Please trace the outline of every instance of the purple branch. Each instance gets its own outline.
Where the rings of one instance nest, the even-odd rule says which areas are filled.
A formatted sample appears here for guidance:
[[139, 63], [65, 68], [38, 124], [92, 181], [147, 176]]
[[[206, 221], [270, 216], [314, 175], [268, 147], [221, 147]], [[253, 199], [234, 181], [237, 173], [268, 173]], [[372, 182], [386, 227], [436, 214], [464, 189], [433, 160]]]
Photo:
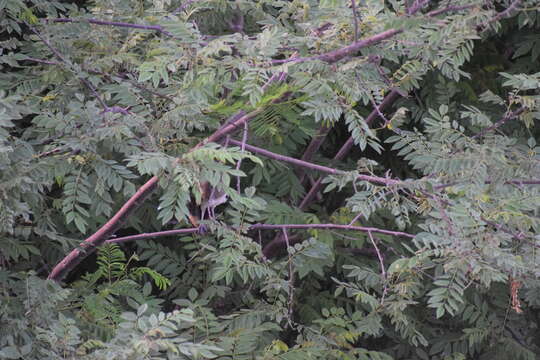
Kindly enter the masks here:
[[[251, 152], [263, 155], [272, 159], [289, 163], [314, 170], [323, 172], [335, 175], [344, 174], [347, 172], [336, 169], [320, 165], [315, 164], [294, 158], [288, 156], [275, 153], [268, 150], [257, 147], [247, 144], [245, 144], [245, 149]], [[237, 146], [241, 146], [242, 142], [232, 139], [231, 138], [230, 143]]]
[[[103, 225], [97, 231], [82, 242], [79, 247], [74, 249], [58, 263], [55, 266], [47, 278], [56, 281], [60, 281], [89, 254], [112, 236], [122, 225], [144, 202], [157, 187], [160, 180], [158, 176], [154, 176], [140, 187], [138, 191], [118, 210], [116, 214]], [[200, 142], [187, 152], [191, 152], [201, 147], [210, 142], [217, 142], [223, 137], [227, 135], [238, 127], [258, 114], [262, 110], [258, 109], [246, 115], [242, 116], [237, 120], [219, 129], [211, 135]], [[276, 99], [272, 102], [278, 102], [289, 94], [285, 94], [280, 98]], [[115, 239], [119, 242], [120, 238]], [[196, 228], [197, 232], [200, 229]]]
[[500, 20], [504, 18], [509, 17], [511, 12], [513, 11], [521, 4], [522, 0], [515, 0], [507, 9], [503, 11], [498, 13], [486, 22], [477, 26], [477, 30], [478, 32], [482, 32], [488, 29], [489, 27], [488, 25], [492, 23]]
[[186, 2], [177, 8], [172, 12], [173, 15], [177, 15], [178, 14], [184, 10], [188, 7], [193, 3], [200, 0], [187, 0]]
[[437, 196], [429, 196], [433, 199], [439, 204], [440, 208], [439, 207], [439, 212], [442, 218], [446, 223], [448, 228], [448, 232], [450, 236], [454, 236], [455, 234], [454, 230], [453, 225], [443, 205], [447, 205], [447, 202], [441, 199]]
[[[319, 128], [319, 132], [312, 139], [310, 143], [303, 153], [301, 160], [306, 161], [310, 161], [315, 153], [317, 152], [324, 141], [331, 128], [325, 125], [323, 125]], [[300, 184], [303, 184], [306, 176], [306, 172], [305, 172], [303, 167], [297, 170], [297, 174]]]
[[[294, 158], [287, 156], [274, 153], [267, 150], [250, 145], [244, 143], [230, 138], [230, 143], [239, 146], [244, 146], [249, 151], [260, 154], [278, 161], [286, 162], [306, 168], [327, 173], [334, 175], [345, 175], [347, 172], [333, 168], [315, 164]], [[356, 179], [370, 182], [380, 184], [387, 186], [403, 184], [403, 181], [386, 178], [367, 175], [358, 175]]]
[[491, 226], [496, 228], [498, 230], [510, 235], [517, 240], [522, 240], [526, 238], [526, 235], [522, 232], [517, 233], [517, 234], [513, 232], [504, 226], [500, 224], [495, 223], [488, 220], [483, 217], [480, 218], [487, 224]]
[[415, 0], [413, 6], [408, 9], [407, 13], [408, 15], [412, 15], [419, 11], [419, 10], [427, 4], [429, 3], [429, 0]]
[[[42, 36], [39, 32], [32, 27], [30, 27], [31, 31], [41, 40], [62, 63], [70, 67], [70, 63], [62, 56], [58, 50], [51, 45], [49, 41]], [[101, 97], [97, 92], [95, 88], [87, 79], [80, 77], [76, 74], [75, 74], [79, 79], [92, 93], [97, 99], [104, 109], [104, 113], [110, 111], [110, 109]]]
[[43, 64], [52, 65], [61, 65], [61, 63], [59, 62], [46, 60], [34, 58], [28, 57], [22, 60], [29, 61], [30, 61]]
[[254, 224], [249, 226], [249, 230], [255, 230], [259, 229], [264, 230], [271, 230], [294, 229], [335, 229], [355, 231], [366, 232], [378, 233], [386, 235], [407, 237], [413, 239], [415, 235], [408, 233], [396, 231], [392, 231], [388, 230], [371, 227], [351, 226], [350, 225], [334, 224], [328, 223], [330, 224]]
[[403, 29], [390, 29], [388, 30], [368, 38], [356, 42], [348, 46], [322, 54], [309, 57], [301, 57], [279, 60], [271, 60], [271, 64], [298, 63], [316, 60], [320, 60], [325, 62], [332, 63], [336, 62], [358, 51], [363, 48], [376, 44], [403, 32]]
[[496, 123], [489, 127], [484, 129], [472, 137], [472, 139], [478, 138], [484, 136], [486, 133], [496, 129], [504, 124], [508, 121], [517, 117], [525, 111], [528, 109], [526, 107], [522, 107], [516, 110], [517, 111], [507, 113], [504, 117], [497, 121]]
[[[248, 227], [248, 230], [279, 230], [283, 231], [289, 229], [302, 229], [306, 230], [313, 229], [334, 229], [354, 231], [377, 233], [393, 236], [400, 236], [414, 239], [415, 235], [403, 232], [386, 230], [377, 228], [345, 225], [337, 224], [257, 224], [253, 224]], [[105, 241], [111, 243], [119, 243], [155, 238], [179, 235], [196, 233], [199, 231], [199, 227], [188, 228], [171, 230], [149, 233], [145, 233], [116, 238], [111, 238]]]
[[489, 23], [501, 20], [503, 18], [509, 17], [511, 12], [515, 10], [521, 4], [522, 0], [516, 0], [512, 2], [512, 3], [507, 9], [499, 13], [491, 19], [490, 19]]
[[143, 233], [135, 235], [128, 236], [116, 238], [112, 238], [105, 241], [107, 243], [122, 243], [132, 241], [134, 241], [151, 238], [156, 238], [176, 235], [197, 233], [199, 230], [199, 228], [188, 228], [184, 229], [180, 229], [163, 231], [151, 233]]
[[[95, 69], [85, 68], [83, 65], [82, 68], [90, 73], [94, 74], [98, 74], [106, 77], [110, 80], [113, 78], [117, 78], [117, 81], [127, 82], [138, 89], [143, 90], [151, 94], [165, 99], [172, 100], [170, 96], [165, 95], [150, 89], [149, 89], [142, 85], [124, 76], [118, 75], [112, 75]], [[28, 57], [22, 60], [25, 61], [31, 61], [44, 64], [51, 65], [62, 65], [61, 62], [52, 61]]]
[[285, 72], [279, 72], [272, 74], [272, 75], [265, 84], [263, 84], [262, 88], [263, 92], [274, 82], [283, 82], [285, 79], [287, 75], [287, 73]]
[[[390, 29], [362, 40], [357, 41], [350, 45], [323, 54], [307, 57], [298, 57], [286, 59], [271, 60], [270, 63], [273, 65], [287, 63], [298, 63], [316, 60], [319, 60], [330, 63], [334, 63], [350, 55], [359, 51], [360, 49], [374, 45], [402, 33], [405, 29]], [[419, 10], [423, 6], [429, 2], [429, 0], [417, 0], [414, 7], [408, 11], [409, 15], [413, 14]], [[455, 10], [460, 10], [460, 7], [449, 7], [426, 14], [430, 16], [438, 15], [445, 12]], [[462, 8], [464, 9], [470, 6], [464, 7]]]
[[471, 5], [455, 6], [449, 6], [445, 8], [440, 9], [431, 11], [426, 14], [426, 16], [431, 17], [437, 16], [437, 15], [451, 11], [459, 11], [471, 8], [476, 6], [476, 4], [469, 4]]
[[102, 115], [107, 112], [110, 112], [111, 110], [105, 102], [97, 92], [97, 91], [93, 85], [86, 79], [82, 78], [79, 79], [90, 89], [90, 90], [94, 96], [96, 98], [103, 108], [103, 110], [100, 114]]
[[362, 217], [362, 214], [360, 213], [358, 213], [351, 221], [349, 224], [350, 225], [352, 225]]
[[[504, 184], [519, 185], [540, 185], [540, 179], [512, 179], [514, 180], [509, 180], [504, 182]], [[433, 187], [434, 189], [439, 191], [452, 186], [463, 184], [465, 184], [465, 182], [460, 182], [456, 181], [449, 183], [445, 184], [437, 185]], [[489, 180], [488, 180], [483, 183], [487, 184], [492, 184], [493, 182]]]
[[[321, 190], [322, 186], [322, 178], [319, 178], [311, 188], [304, 198], [299, 207], [302, 210], [306, 209], [309, 205], [315, 198], [317, 193]], [[339, 150], [332, 160], [332, 164], [336, 163], [342, 160], [349, 152], [352, 148], [354, 144], [354, 140], [351, 136]], [[384, 99], [379, 106], [379, 111], [383, 110], [392, 104], [396, 100], [400, 97], [400, 91], [394, 88]], [[379, 115], [377, 110], [373, 110], [366, 119], [365, 122], [368, 124], [372, 123]]]
[[35, 28], [31, 27], [30, 26], [31, 31], [38, 37], [61, 62], [65, 64], [69, 64], [60, 53], [57, 49], [52, 46], [49, 41], [44, 38]]
[[[221, 139], [227, 135], [234, 131], [239, 127], [259, 114], [262, 110], [264, 109], [260, 108], [238, 118], [237, 120], [235, 116], [232, 117], [233, 121], [227, 123], [211, 135], [199, 143], [196, 148], [206, 145], [208, 143], [213, 142], [217, 143]], [[276, 99], [272, 100], [271, 104], [276, 104], [289, 97], [291, 92], [287, 92], [283, 94], [283, 95]], [[244, 113], [241, 110], [240, 113]]]

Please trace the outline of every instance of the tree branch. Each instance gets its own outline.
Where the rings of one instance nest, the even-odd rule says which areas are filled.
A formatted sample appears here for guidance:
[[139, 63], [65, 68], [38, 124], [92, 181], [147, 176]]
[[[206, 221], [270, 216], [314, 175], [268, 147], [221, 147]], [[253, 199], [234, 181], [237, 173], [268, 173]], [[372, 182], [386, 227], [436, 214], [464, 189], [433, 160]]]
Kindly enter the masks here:
[[159, 25], [144, 25], [112, 21], [107, 21], [96, 19], [83, 19], [61, 18], [56, 18], [54, 19], [45, 19], [46, 22], [63, 23], [71, 23], [86, 22], [97, 25], [112, 26], [117, 27], [138, 29], [155, 31], [171, 37], [173, 35], [169, 32], [165, 31], [163, 27]]
[[199, 233], [199, 227], [194, 227], [192, 228], [179, 229], [148, 233], [144, 233], [122, 237], [116, 238], [111, 238], [105, 241], [107, 243], [121, 243], [146, 239], [151, 238], [155, 238], [185, 234]]
[[[158, 97], [163, 98], [169, 100], [173, 100], [170, 96], [162, 94], [158, 92], [148, 88], [126, 77], [121, 74], [112, 75], [95, 69], [87, 68], [81, 65], [81, 68], [90, 73], [94, 74], [98, 74], [106, 77], [110, 80], [116, 78], [118, 82], [126, 82], [135, 87], [139, 89], [147, 92]], [[40, 59], [29, 57], [25, 58], [20, 61], [30, 61], [43, 64], [52, 65], [64, 65], [60, 62]]]
[[[247, 230], [273, 230], [300, 229], [306, 230], [313, 229], [333, 229], [376, 233], [393, 236], [400, 236], [414, 239], [415, 235], [403, 232], [387, 230], [373, 227], [366, 227], [326, 223], [328, 224], [255, 224], [248, 226]], [[199, 227], [188, 228], [171, 230], [133, 235], [123, 237], [106, 239], [106, 242], [111, 243], [122, 243], [132, 241], [171, 236], [194, 233], [199, 231]]]
[[409, 238], [413, 239], [416, 235], [404, 232], [394, 231], [371, 227], [354, 226], [348, 225], [326, 223], [328, 224], [254, 224], [249, 226], [249, 230], [271, 230], [294, 229], [335, 229], [355, 231], [376, 233], [393, 236], [400, 236]]
[[487, 128], [484, 129], [472, 137], [472, 139], [478, 138], [483, 136], [487, 133], [498, 128], [504, 124], [508, 121], [513, 119], [517, 117], [525, 111], [528, 109], [526, 107], [522, 107], [516, 110], [517, 111], [507, 113], [506, 115], [491, 126]]
[[[322, 178], [319, 178], [311, 188], [302, 201], [299, 207], [302, 210], [306, 209], [309, 205], [315, 198], [317, 193], [321, 190], [322, 186]], [[339, 150], [336, 154], [332, 160], [332, 165], [342, 160], [349, 152], [352, 148], [354, 144], [354, 140], [351, 136]], [[379, 111], [383, 110], [390, 106], [394, 101], [398, 99], [400, 95], [398, 90], [394, 89], [386, 96], [379, 106]], [[379, 113], [375, 108], [364, 121], [369, 124], [379, 117]]]
[[368, 232], [369, 238], [374, 248], [378, 258], [381, 270], [381, 276], [382, 274], [384, 284], [383, 285], [383, 293], [381, 299], [381, 306], [384, 302], [384, 300], [388, 290], [387, 285], [387, 275], [384, 263], [384, 258], [374, 238], [371, 231]]
[[407, 10], [407, 14], [410, 15], [412, 15], [419, 11], [419, 10], [427, 4], [428, 4], [430, 0], [415, 0], [413, 6], [412, 6]]
[[[382, 110], [390, 105], [399, 97], [400, 93], [399, 89], [393, 89], [382, 101], [378, 109], [374, 109], [365, 120], [369, 125], [378, 117]], [[319, 177], [315, 183], [311, 187], [299, 206], [299, 210], [305, 210], [309, 205], [317, 196], [323, 185], [322, 181], [324, 177]], [[347, 155], [354, 145], [354, 140], [352, 136], [350, 136], [343, 146], [339, 150], [332, 160], [331, 164], [334, 164], [340, 161]], [[283, 238], [279, 235], [264, 247], [263, 252], [267, 258], [271, 258], [275, 252], [275, 250], [280, 248], [283, 243]]]
[[[310, 143], [305, 150], [302, 156], [301, 160], [306, 161], [310, 161], [315, 153], [317, 153], [320, 147], [326, 138], [331, 128], [325, 125], [321, 125], [318, 132], [312, 139]], [[299, 168], [297, 171], [297, 175], [299, 179], [299, 183], [303, 185], [306, 175], [304, 168]]]
[[358, 40], [359, 30], [358, 19], [356, 3], [356, 0], [351, 0], [351, 4], [353, 17], [354, 31], [354, 42], [357, 42]]
[[490, 23], [498, 21], [502, 19], [510, 16], [510, 13], [517, 9], [517, 7], [521, 4], [522, 0], [516, 0], [512, 2], [512, 3], [507, 9], [499, 13], [495, 16], [489, 21]]
[[[79, 248], [73, 250], [53, 268], [48, 278], [56, 281], [60, 281], [76, 266], [87, 256], [99, 246], [103, 244], [108, 239], [119, 229], [128, 217], [134, 213], [157, 187], [159, 180], [158, 176], [153, 176], [123, 205], [119, 211], [96, 232], [81, 243]], [[243, 116], [218, 130], [192, 148], [189, 152], [201, 147], [210, 142], [216, 142], [221, 138], [234, 130], [258, 114], [262, 110], [258, 109], [248, 114]], [[273, 100], [278, 101], [279, 99]]]
[[73, 250], [57, 264], [55, 266], [47, 278], [56, 281], [60, 281], [76, 266], [87, 256], [99, 246], [103, 244], [105, 240], [111, 237], [122, 225], [133, 212], [138, 209], [141, 205], [156, 188], [159, 180], [157, 176], [154, 176], [137, 191], [121, 208], [112, 218], [97, 231], [80, 244], [80, 247]]
[[379, 43], [396, 35], [404, 31], [402, 29], [390, 29], [365, 39], [358, 41], [348, 46], [319, 55], [308, 57], [301, 57], [279, 60], [272, 60], [271, 64], [296, 63], [300, 63], [308, 61], [319, 60], [330, 63], [336, 62], [358, 51], [363, 48]]
[[[504, 184], [519, 185], [540, 185], [540, 179], [514, 179], [506, 181], [505, 180]], [[459, 185], [464, 183], [466, 182], [460, 182], [457, 181], [449, 183], [434, 186], [434, 189], [438, 191], [452, 186]], [[494, 183], [492, 181], [488, 180], [483, 183], [488, 184]]]
[[449, 6], [445, 8], [440, 9], [431, 11], [426, 14], [426, 16], [431, 17], [433, 17], [441, 14], [444, 13], [452, 11], [459, 11], [478, 6], [475, 4], [469, 4], [471, 5], [455, 6]]
[[[350, 45], [345, 47], [322, 54], [309, 57], [300, 57], [289, 59], [285, 59], [271, 60], [271, 64], [295, 63], [299, 63], [308, 61], [319, 60], [330, 63], [334, 63], [358, 51], [363, 48], [371, 46], [393, 37], [403, 32], [405, 29], [390, 29], [364, 39], [357, 41]], [[449, 7], [436, 11], [427, 14], [428, 18], [430, 16], [438, 15], [447, 11], [460, 10], [459, 7]], [[415, 4], [418, 6], [409, 11], [409, 15], [413, 15], [417, 11], [430, 0], [420, 0]]]
[[[34, 28], [30, 26], [31, 31], [41, 40], [60, 61], [63, 64], [70, 67], [70, 62], [67, 61], [57, 49]], [[98, 93], [94, 86], [86, 79], [82, 77], [77, 74], [71, 69], [74, 72], [75, 76], [85, 85], [96, 98], [103, 108], [105, 112], [111, 111], [109, 107]]]
[[[342, 175], [347, 173], [346, 171], [315, 164], [287, 156], [274, 153], [267, 150], [243, 143], [230, 138], [229, 143], [239, 146], [243, 145], [245, 149], [254, 153], [257, 153], [273, 159], [279, 161], [287, 162], [302, 167], [335, 175]], [[358, 175], [356, 179], [384, 185], [386, 186], [402, 184], [404, 181], [386, 178], [367, 175]]]
[[193, 3], [200, 0], [188, 0], [183, 4], [179, 6], [179, 7], [174, 10], [173, 10], [172, 14], [176, 15], [183, 11], [184, 10], [188, 7]]
[[510, 17], [510, 13], [513, 11], [521, 4], [522, 0], [514, 0], [510, 6], [506, 9], [503, 11], [498, 13], [487, 21], [482, 24], [478, 25], [476, 29], [478, 32], [482, 32], [488, 29], [489, 29], [489, 24], [496, 22], [504, 18]]

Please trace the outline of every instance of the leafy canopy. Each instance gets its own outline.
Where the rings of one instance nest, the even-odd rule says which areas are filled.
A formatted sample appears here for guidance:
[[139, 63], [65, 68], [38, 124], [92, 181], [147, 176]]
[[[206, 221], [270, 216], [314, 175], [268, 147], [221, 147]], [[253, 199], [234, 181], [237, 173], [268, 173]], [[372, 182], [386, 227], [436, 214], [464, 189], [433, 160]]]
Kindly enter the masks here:
[[537, 0], [448, 1], [402, 0], [186, 0], [45, 1], [37, 0], [0, 0], [0, 358], [15, 359], [464, 359], [536, 359], [540, 354], [538, 335], [540, 305], [538, 212], [540, 176], [537, 122], [540, 118], [540, 8]]

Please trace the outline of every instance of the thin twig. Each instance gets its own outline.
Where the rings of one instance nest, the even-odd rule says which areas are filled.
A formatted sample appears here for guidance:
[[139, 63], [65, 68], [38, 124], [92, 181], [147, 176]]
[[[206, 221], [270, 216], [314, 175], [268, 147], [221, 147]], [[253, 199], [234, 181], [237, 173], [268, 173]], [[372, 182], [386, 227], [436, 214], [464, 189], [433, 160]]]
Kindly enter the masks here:
[[358, 17], [357, 12], [356, 1], [355, 0], [351, 0], [351, 4], [353, 16], [354, 30], [354, 42], [357, 42], [358, 40], [359, 32]]
[[384, 300], [387, 293], [387, 276], [384, 263], [384, 259], [372, 235], [372, 231], [368, 231], [368, 235], [373, 246], [376, 252], [379, 262], [383, 279], [383, 292], [381, 300], [381, 306], [384, 302]]
[[196, 233], [199, 231], [199, 228], [188, 228], [184, 229], [180, 229], [163, 231], [151, 233], [144, 233], [116, 238], [111, 238], [105, 241], [107, 243], [121, 243], [151, 238], [157, 238], [162, 237]]
[[[386, 127], [390, 122], [381, 111], [379, 107], [376, 103], [367, 85], [361, 78], [357, 73], [356, 77], [359, 83], [365, 87], [370, 102], [372, 106], [377, 113], [377, 114], [384, 122], [384, 126]], [[377, 63], [374, 65], [378, 67]]]
[[483, 217], [481, 217], [481, 220], [485, 222], [487, 224], [491, 226], [496, 228], [498, 230], [510, 235], [515, 239], [520, 241], [526, 238], [526, 234], [522, 232], [516, 233], [515, 233], [503, 225], [495, 223], [486, 219]]
[[[289, 279], [288, 283], [289, 287], [288, 308], [288, 319], [290, 325], [292, 322], [293, 309], [294, 293], [294, 272], [292, 258], [288, 251], [288, 263]], [[288, 250], [290, 246], [289, 239], [286, 228], [283, 228], [282, 231], [286, 244]]]
[[[517, 185], [540, 185], [540, 179], [512, 179], [504, 182], [504, 184]], [[468, 184], [471, 182], [462, 181], [462, 182], [455, 181], [448, 183], [434, 186], [433, 189], [439, 191], [452, 186]], [[485, 180], [484, 184], [491, 184], [494, 182], [490, 180]]]
[[44, 152], [34, 155], [35, 158], [41, 158], [46, 157], [51, 155], [56, 154], [64, 150], [60, 146], [59, 148], [55, 148], [49, 151]]
[[183, 4], [174, 10], [173, 10], [172, 14], [175, 15], [176, 15], [183, 11], [184, 10], [193, 3], [200, 0], [188, 0]]
[[[322, 178], [319, 178], [311, 188], [309, 192], [307, 193], [299, 206], [300, 209], [303, 210], [307, 208], [311, 202], [315, 199], [317, 194], [321, 189], [323, 185], [322, 182]], [[354, 144], [354, 140], [351, 135], [346, 142], [342, 146], [338, 151], [332, 160], [332, 164], [340, 162], [349, 152], [352, 148]], [[384, 99], [379, 106], [379, 112], [385, 109], [398, 99], [400, 95], [400, 91], [393, 89]], [[366, 124], [370, 124], [379, 117], [377, 110], [373, 110], [365, 120]]]
[[378, 233], [393, 236], [400, 236], [414, 239], [415, 235], [408, 233], [396, 231], [392, 231], [388, 230], [371, 227], [353, 226], [349, 225], [335, 224], [327, 223], [329, 224], [254, 224], [248, 227], [250, 230], [261, 229], [269, 230], [274, 229], [335, 229]]
[[62, 18], [55, 18], [53, 19], [45, 19], [46, 22], [65, 23], [71, 23], [86, 22], [97, 25], [111, 26], [125, 28], [130, 28], [144, 30], [150, 30], [158, 32], [168, 36], [172, 37], [172, 33], [165, 31], [163, 27], [159, 25], [144, 25], [112, 21], [107, 21], [96, 19], [88, 19], [80, 18], [82, 19]]
[[350, 225], [352, 225], [362, 217], [362, 214], [360, 213], [358, 214], [357, 214], [349, 224]]
[[[241, 152], [244, 153], [245, 151], [246, 143], [248, 135], [248, 126], [247, 121], [244, 125], [243, 136], [242, 134]], [[241, 183], [240, 176], [237, 176], [237, 192], [240, 194], [241, 191], [240, 184]], [[236, 170], [239, 170], [241, 166], [242, 160], [242, 158], [240, 158], [237, 163], [236, 166]]]
[[22, 61], [30, 61], [34, 62], [39, 63], [50, 65], [61, 65], [61, 63], [59, 62], [35, 58], [29, 57], [26, 58], [21, 60]]
[[502, 19], [510, 16], [510, 13], [517, 9], [517, 7], [521, 4], [522, 0], [516, 0], [512, 2], [512, 3], [507, 9], [499, 13], [495, 16], [489, 20], [490, 23], [498, 21]]
[[487, 21], [482, 24], [478, 25], [476, 30], [479, 32], [483, 32], [489, 29], [489, 24], [499, 21], [504, 18], [510, 17], [510, 13], [515, 10], [521, 4], [522, 0], [516, 0], [512, 2], [512, 3], [508, 8], [503, 11], [498, 13]]
[[504, 124], [508, 121], [514, 119], [527, 110], [527, 108], [525, 107], [521, 107], [515, 111], [507, 113], [506, 115], [491, 126], [487, 128], [484, 129], [472, 137], [472, 139], [476, 139], [477, 138], [482, 137], [487, 133], [498, 128]]
[[426, 16], [431, 17], [437, 16], [437, 15], [448, 12], [453, 11], [459, 11], [471, 8], [477, 6], [477, 4], [468, 4], [470, 5], [456, 6], [449, 6], [445, 8], [440, 9], [431, 11], [426, 14]]
[[77, 75], [71, 68], [71, 63], [63, 57], [61, 53], [54, 47], [52, 46], [50, 42], [46, 39], [34, 28], [30, 26], [31, 31], [40, 39], [63, 64], [67, 66], [72, 70], [74, 74], [92, 93], [96, 98], [103, 108], [105, 113], [109, 110], [108, 106], [97, 92], [94, 86], [86, 79]]
[[[255, 224], [247, 226], [247, 230], [272, 230], [297, 229], [305, 230], [314, 229], [329, 229], [342, 230], [377, 233], [386, 235], [410, 238], [414, 238], [415, 235], [408, 233], [371, 227], [352, 226], [348, 225], [326, 223], [328, 224]], [[106, 240], [107, 242], [118, 243], [163, 237], [195, 233], [199, 232], [199, 227], [190, 227], [192, 228], [187, 228], [139, 234], [116, 238], [110, 237]]]
[[[343, 175], [348, 172], [324, 166], [311, 163], [287, 156], [274, 153], [267, 150], [243, 143], [234, 139], [230, 139], [230, 143], [238, 146], [242, 146], [249, 151], [260, 154], [279, 161], [287, 162], [292, 164], [319, 171], [335, 175]], [[356, 177], [357, 180], [366, 181], [387, 186], [404, 184], [404, 181], [393, 179], [361, 174]]]
[[431, 197], [435, 199], [435, 200], [439, 205], [439, 211], [441, 215], [441, 216], [446, 223], [448, 228], [448, 232], [450, 236], [454, 236], [455, 235], [455, 231], [454, 230], [453, 225], [445, 209], [444, 208], [444, 201], [438, 197], [436, 196]]
[[408, 10], [408, 15], [412, 15], [419, 11], [422, 8], [429, 3], [430, 0], [415, 0], [413, 6], [411, 6]]
[[[332, 127], [324, 125], [320, 126], [318, 133], [312, 138], [309, 145], [306, 148], [301, 158], [301, 160], [310, 162], [313, 157], [315, 153], [317, 153], [328, 134], [331, 128]], [[302, 184], [304, 183], [306, 176], [306, 172], [302, 166], [296, 172], [299, 179], [299, 183]]]
[[[135, 87], [139, 89], [147, 92], [151, 94], [168, 100], [173, 100], [170, 96], [162, 94], [158, 92], [148, 88], [140, 84], [135, 81], [123, 76], [117, 74], [115, 75], [109, 74], [95, 69], [87, 68], [83, 66], [81, 68], [86, 71], [93, 74], [98, 74], [106, 77], [110, 80], [116, 78], [118, 82], [126, 82]], [[62, 63], [54, 61], [47, 60], [28, 57], [21, 61], [30, 61], [50, 65], [62, 65]]]
[[350, 55], [359, 51], [360, 49], [377, 44], [383, 41], [403, 32], [403, 29], [390, 29], [365, 39], [356, 42], [348, 46], [322, 54], [309, 57], [298, 57], [280, 60], [272, 60], [271, 64], [295, 63], [299, 63], [316, 60], [320, 60], [325, 62], [332, 63], [336, 62]]
[[87, 88], [88, 88], [104, 109], [102, 113], [109, 112], [109, 107], [98, 93], [96, 89], [87, 79], [81, 78], [80, 77], [80, 81], [84, 83]]

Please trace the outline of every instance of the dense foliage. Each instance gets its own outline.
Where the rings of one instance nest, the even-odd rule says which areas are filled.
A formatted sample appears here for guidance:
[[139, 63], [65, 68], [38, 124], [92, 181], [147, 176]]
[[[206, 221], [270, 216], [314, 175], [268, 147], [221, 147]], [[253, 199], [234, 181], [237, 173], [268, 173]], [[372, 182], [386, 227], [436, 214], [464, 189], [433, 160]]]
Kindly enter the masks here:
[[540, 234], [540, 145], [540, 5], [537, 0], [106, 0], [80, 1], [0, 0], [0, 358], [10, 359], [532, 359], [540, 357]]

